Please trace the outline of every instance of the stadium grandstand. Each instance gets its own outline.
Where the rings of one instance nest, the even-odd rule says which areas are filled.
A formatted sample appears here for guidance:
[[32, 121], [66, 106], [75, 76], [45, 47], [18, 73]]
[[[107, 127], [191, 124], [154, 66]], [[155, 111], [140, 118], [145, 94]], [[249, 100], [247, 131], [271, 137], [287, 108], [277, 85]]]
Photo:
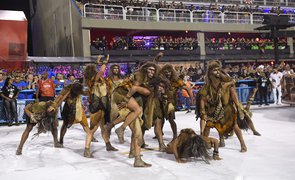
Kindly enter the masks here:
[[[295, 148], [292, 138], [295, 134], [294, 128], [295, 80], [295, 57], [294, 52], [295, 38], [295, 0], [80, 0], [1, 0], [0, 11], [0, 125], [0, 180], [9, 180], [96, 179], [171, 179], [267, 180], [277, 179], [294, 180], [295, 172], [290, 165], [295, 163], [293, 156]], [[181, 139], [177, 133], [187, 133], [181, 130], [189, 127], [197, 133]], [[184, 160], [178, 153], [180, 149], [184, 151], [193, 150], [188, 156], [197, 156]], [[199, 158], [199, 145], [209, 154], [210, 158]], [[37, 123], [38, 132], [27, 140], [31, 131]], [[153, 164], [151, 168], [131, 170], [129, 166], [140, 167], [149, 167]], [[210, 122], [215, 127], [208, 138]], [[155, 131], [146, 131], [151, 126], [155, 126]], [[175, 157], [169, 154], [169, 148], [173, 150]], [[234, 131], [240, 142], [232, 137]], [[218, 151], [219, 145], [223, 147], [226, 138], [226, 146]], [[95, 131], [101, 127], [101, 134]], [[141, 160], [142, 155], [148, 163]], [[122, 124], [118, 129], [117, 121]], [[62, 139], [67, 131], [66, 140]], [[123, 102], [115, 102], [119, 98]], [[219, 142], [215, 137], [220, 136]], [[82, 148], [85, 144], [84, 155]], [[103, 140], [95, 138], [101, 136]], [[241, 144], [241, 151], [237, 150]], [[245, 130], [239, 127], [245, 126]], [[145, 142], [144, 135], [149, 146]]]

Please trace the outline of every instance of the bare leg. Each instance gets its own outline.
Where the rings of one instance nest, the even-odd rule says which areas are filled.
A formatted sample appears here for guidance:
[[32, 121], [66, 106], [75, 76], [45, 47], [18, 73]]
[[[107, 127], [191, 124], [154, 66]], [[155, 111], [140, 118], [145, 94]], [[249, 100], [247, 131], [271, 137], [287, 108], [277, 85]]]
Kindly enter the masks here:
[[142, 112], [142, 108], [141, 108], [133, 97], [131, 97], [127, 105], [127, 108], [131, 111], [126, 118], [123, 124], [115, 131], [118, 136], [120, 143], [124, 143], [124, 131], [126, 127], [138, 117]]
[[63, 140], [67, 130], [68, 122], [67, 124], [64, 120], [60, 131], [60, 139], [59, 143], [62, 145], [63, 145]]
[[225, 144], [224, 135], [223, 135], [219, 133], [219, 147], [225, 147]]
[[134, 167], [151, 167], [151, 164], [145, 163], [141, 158], [140, 152], [141, 148], [140, 147], [139, 140], [140, 136], [142, 136], [141, 128], [140, 128], [139, 124], [135, 124], [140, 122], [138, 120], [137, 122], [133, 122], [135, 123], [133, 127], [132, 125], [129, 126], [132, 132], [132, 139], [131, 139], [133, 147], [134, 155], [135, 156]]
[[34, 124], [27, 124], [27, 126], [25, 130], [22, 135], [21, 140], [16, 152], [16, 155], [20, 155], [22, 154], [22, 150], [23, 146], [27, 139], [29, 135], [29, 134], [33, 128], [34, 126]]
[[[96, 117], [100, 115], [97, 113], [93, 114], [90, 116], [90, 128], [93, 132], [94, 131], [93, 134], [92, 140], [90, 141], [94, 142], [98, 142], [98, 140], [94, 137], [94, 133], [95, 133], [98, 127], [98, 122], [100, 119], [100, 117]], [[93, 130], [94, 128], [95, 130]]]
[[155, 124], [154, 130], [159, 143], [159, 151], [164, 152], [165, 152], [167, 147], [166, 146], [163, 141], [163, 137], [162, 126], [163, 123], [161, 122], [164, 121], [160, 119], [156, 119]]
[[244, 141], [241, 130], [239, 129], [241, 128], [239, 128], [237, 123], [235, 123], [234, 127], [234, 131], [238, 138], [240, 142], [241, 146], [241, 151], [239, 152], [246, 152], [247, 150], [247, 148]]
[[222, 158], [220, 158], [218, 148], [219, 150], [219, 144], [217, 139], [213, 138], [211, 138], [209, 137], [211, 142], [212, 142], [214, 148], [213, 155], [213, 159], [216, 160], [222, 160]]
[[51, 132], [53, 137], [54, 143], [54, 147], [58, 148], [62, 148], [64, 146], [58, 142], [58, 136], [57, 138], [58, 134], [58, 131], [56, 126], [53, 122], [51, 125]]
[[175, 119], [169, 118], [169, 122], [173, 133], [173, 139], [172, 140], [176, 139], [177, 137], [177, 126], [174, 120]]
[[257, 136], [261, 136], [261, 134], [256, 130], [254, 125], [251, 119], [250, 118], [246, 118], [247, 123], [251, 130], [252, 130], [253, 134]]
[[93, 156], [90, 151], [90, 147], [93, 134], [88, 126], [84, 125], [82, 125], [83, 128], [86, 133], [86, 139], [85, 144], [84, 157], [90, 158], [94, 157]]
[[243, 107], [238, 98], [238, 96], [236, 92], [236, 90], [233, 86], [230, 90], [231, 96], [233, 100], [235, 105], [236, 105], [238, 112], [239, 118], [243, 120], [245, 116], [244, 112], [243, 111], [244, 108]]
[[106, 133], [107, 129], [105, 127], [105, 119], [102, 119], [102, 121], [100, 123], [102, 138], [103, 138], [106, 145], [106, 150], [109, 151], [118, 151], [118, 149], [117, 149], [111, 145], [110, 141], [109, 140], [110, 138], [108, 133]]

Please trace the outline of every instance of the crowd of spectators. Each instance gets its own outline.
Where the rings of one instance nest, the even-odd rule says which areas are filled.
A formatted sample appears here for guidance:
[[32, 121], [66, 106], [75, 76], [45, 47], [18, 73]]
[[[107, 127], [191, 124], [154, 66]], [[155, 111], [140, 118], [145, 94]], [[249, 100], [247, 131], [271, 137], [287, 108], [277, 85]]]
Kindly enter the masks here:
[[107, 50], [105, 49], [114, 50], [194, 50], [198, 48], [198, 42], [197, 38], [193, 37], [182, 37], [162, 36], [132, 37], [113, 37], [111, 41], [112, 42], [107, 42], [107, 41], [104, 35], [103, 37], [99, 38], [99, 37], [95, 39], [92, 43], [93, 46], [99, 50]]
[[[92, 41], [92, 45], [97, 49], [102, 51], [107, 50], [196, 50], [198, 47], [198, 39], [195, 37], [183, 37], [161, 36], [146, 36], [133, 37], [121, 36], [113, 37], [109, 43], [106, 39], [104, 35], [103, 37], [99, 37]], [[211, 50], [259, 50], [262, 54], [265, 53], [265, 50], [274, 50], [274, 44], [272, 39], [264, 38], [247, 38], [241, 37], [239, 38], [206, 38], [205, 45]], [[283, 50], [288, 48], [286, 38], [279, 38], [278, 43], [278, 49]]]
[[105, 0], [77, 0], [78, 5], [83, 8], [83, 4], [88, 3], [98, 4], [111, 5], [117, 5], [125, 7], [127, 6], [142, 7], [160, 8], [173, 9], [179, 9], [196, 10], [200, 10], [219, 11], [224, 12], [228, 11], [233, 12], [239, 12], [260, 13], [264, 13], [287, 14], [295, 14], [294, 9], [290, 8], [281, 8], [280, 6], [264, 7], [259, 6], [252, 3], [236, 4], [227, 4], [211, 3], [207, 2], [206, 4], [202, 3], [190, 3], [186, 2], [186, 3], [174, 1], [167, 2], [166, 0], [160, 0], [157, 2], [153, 1], [151, 2], [147, 0], [109, 0], [111, 1]]
[[[258, 38], [213, 38], [209, 39], [207, 38], [205, 43], [206, 43], [207, 48], [208, 47], [212, 50], [260, 50], [262, 54], [263, 53], [267, 50], [273, 50], [274, 48], [274, 44], [272, 39]], [[288, 47], [287, 42], [285, 38], [280, 38], [278, 44], [278, 49], [281, 50], [285, 49]]]

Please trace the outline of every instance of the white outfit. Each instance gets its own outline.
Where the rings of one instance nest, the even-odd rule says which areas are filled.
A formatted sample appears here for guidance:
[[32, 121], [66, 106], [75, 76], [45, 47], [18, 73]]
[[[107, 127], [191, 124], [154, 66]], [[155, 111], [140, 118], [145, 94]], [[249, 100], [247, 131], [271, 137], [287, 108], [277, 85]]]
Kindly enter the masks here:
[[272, 88], [274, 97], [274, 103], [277, 104], [281, 104], [282, 89], [281, 85], [281, 81], [283, 77], [283, 74], [280, 72], [276, 72], [278, 73], [272, 73], [270, 74], [270, 78], [269, 78], [272, 84]]

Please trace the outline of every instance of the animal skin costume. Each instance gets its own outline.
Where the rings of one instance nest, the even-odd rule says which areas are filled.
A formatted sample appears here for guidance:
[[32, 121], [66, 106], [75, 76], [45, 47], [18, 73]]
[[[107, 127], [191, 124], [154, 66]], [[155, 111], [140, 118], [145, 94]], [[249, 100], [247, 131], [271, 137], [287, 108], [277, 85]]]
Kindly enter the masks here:
[[[116, 64], [110, 66], [110, 72], [108, 76], [106, 78], [107, 87], [108, 95], [108, 109], [107, 113], [109, 113], [109, 121], [105, 121], [107, 122], [105, 123], [113, 121], [118, 115], [118, 113], [117, 115], [118, 110], [117, 106], [111, 103], [113, 101], [111, 100], [112, 94], [113, 92], [116, 87], [118, 87], [119, 84], [123, 82], [124, 78], [121, 74], [120, 71], [120, 66]], [[118, 71], [115, 75], [114, 73], [114, 69], [117, 69]]]
[[[214, 127], [218, 131], [220, 138], [221, 146], [224, 146], [224, 140], [223, 136], [230, 132], [234, 129], [240, 141], [241, 145], [241, 152], [245, 152], [247, 149], [243, 139], [242, 134], [239, 128], [243, 129], [248, 128], [246, 121], [242, 120], [244, 119], [243, 107], [238, 100], [236, 93], [235, 86], [235, 82], [225, 73], [223, 71], [219, 62], [217, 61], [213, 61], [209, 63], [206, 75], [206, 79], [205, 84], [199, 92], [198, 95], [197, 115], [201, 117], [201, 131], [203, 136], [209, 136], [209, 129]], [[205, 128], [207, 132], [203, 133], [203, 128]], [[203, 126], [202, 124], [204, 120], [206, 124]], [[236, 122], [239, 120], [241, 123]]]
[[83, 110], [81, 95], [74, 95], [70, 92], [73, 86], [73, 84], [71, 84], [65, 87], [64, 87], [60, 93], [60, 95], [64, 96], [69, 93], [70, 94], [66, 97], [65, 102], [61, 115], [62, 115], [62, 119], [67, 123], [67, 126], [68, 128], [72, 126], [72, 124], [79, 123], [80, 123], [84, 126], [88, 126], [88, 124], [84, 109]]
[[56, 111], [50, 112], [47, 110], [51, 107], [55, 109], [56, 109], [56, 105], [57, 104], [52, 101], [49, 101], [45, 102], [32, 102], [26, 105], [25, 110], [27, 121], [27, 126], [24, 132], [23, 132], [21, 140], [16, 152], [16, 155], [21, 155], [23, 146], [29, 135], [29, 134], [35, 125], [38, 124], [38, 130], [36, 134], [33, 136], [37, 136], [41, 133], [46, 133], [47, 131], [51, 131], [53, 136], [54, 143], [54, 147], [58, 148], [63, 146], [59, 142], [58, 144], [57, 135], [57, 130], [58, 122], [56, 116]]
[[[159, 77], [160, 76], [166, 77], [169, 82], [169, 85], [166, 93], [168, 97], [170, 103], [171, 103], [169, 108], [166, 108], [167, 110], [169, 109], [169, 112], [165, 112], [165, 118], [167, 119], [171, 119], [169, 118], [175, 119], [175, 107], [177, 106], [177, 90], [182, 87], [186, 85], [185, 84], [181, 79], [177, 77], [177, 74], [172, 65], [168, 64], [165, 64], [161, 69], [159, 73]], [[169, 78], [165, 76], [166, 71], [172, 72], [171, 73], [171, 77]], [[173, 105], [173, 107], [170, 106]], [[173, 109], [174, 107], [174, 110], [171, 109]]]
[[[109, 105], [108, 86], [107, 82], [103, 76], [103, 74], [107, 65], [109, 59], [108, 55], [107, 58], [103, 61], [99, 71], [97, 71], [97, 69], [96, 65], [92, 64], [88, 65], [85, 70], [85, 79], [87, 82], [89, 98], [89, 109], [91, 114], [90, 117], [90, 128], [93, 133], [97, 130], [98, 126], [101, 126], [102, 136], [105, 142], [107, 151], [117, 151], [117, 149], [112, 146], [109, 140], [109, 136], [105, 136], [104, 130], [105, 131], [104, 127], [105, 121], [110, 122]], [[101, 58], [100, 55], [97, 60], [97, 63], [99, 63]], [[97, 141], [93, 136], [92, 139], [93, 142], [97, 142]]]

